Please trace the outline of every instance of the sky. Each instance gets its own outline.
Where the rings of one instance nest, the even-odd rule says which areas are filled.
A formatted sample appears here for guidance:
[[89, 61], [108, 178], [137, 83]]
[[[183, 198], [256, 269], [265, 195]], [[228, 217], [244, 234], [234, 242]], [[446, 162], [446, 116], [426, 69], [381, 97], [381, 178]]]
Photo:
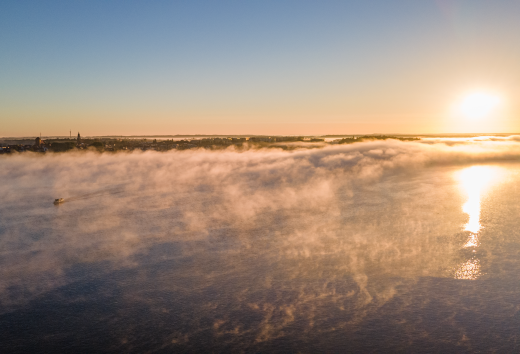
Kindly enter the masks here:
[[[396, 133], [410, 134], [463, 133], [520, 133], [520, 5], [519, 1], [449, 0], [279, 1], [17, 1], [3, 0], [0, 5], [0, 136], [66, 135], [79, 132], [83, 135], [244, 134], [293, 135]], [[468, 95], [494, 96], [499, 104], [484, 116], [468, 117], [457, 108]]]

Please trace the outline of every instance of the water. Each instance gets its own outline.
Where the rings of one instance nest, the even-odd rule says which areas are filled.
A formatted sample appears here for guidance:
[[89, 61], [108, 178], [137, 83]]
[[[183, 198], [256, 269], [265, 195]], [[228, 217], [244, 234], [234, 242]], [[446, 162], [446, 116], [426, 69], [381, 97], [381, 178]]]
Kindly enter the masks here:
[[[387, 165], [398, 156], [418, 156], [404, 142], [295, 153], [281, 152], [225, 153], [203, 152], [121, 155], [63, 155], [51, 157], [15, 157], [2, 160], [8, 168], [2, 175], [0, 218], [0, 347], [3, 352], [45, 352], [67, 350], [77, 352], [377, 352], [405, 351], [438, 352], [517, 351], [519, 346], [520, 244], [519, 220], [520, 162], [459, 162], [449, 164]], [[390, 158], [379, 158], [381, 148], [386, 155], [399, 148], [407, 151]], [[62, 196], [67, 202], [55, 207], [51, 201]]]

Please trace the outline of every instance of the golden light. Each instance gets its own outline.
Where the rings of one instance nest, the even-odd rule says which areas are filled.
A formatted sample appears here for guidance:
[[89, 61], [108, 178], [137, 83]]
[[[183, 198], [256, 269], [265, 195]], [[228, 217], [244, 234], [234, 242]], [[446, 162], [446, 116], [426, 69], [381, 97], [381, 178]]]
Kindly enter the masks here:
[[[462, 207], [464, 213], [468, 214], [469, 218], [468, 222], [465, 226], [464, 230], [472, 233], [476, 238], [476, 234], [480, 231], [481, 227], [480, 221], [481, 197], [482, 189], [488, 185], [494, 172], [496, 173], [492, 167], [484, 166], [472, 166], [461, 171], [459, 177], [462, 187], [467, 194], [468, 198], [467, 202]], [[468, 243], [463, 247], [467, 247], [472, 245], [476, 246], [476, 239], [473, 243], [471, 238]]]
[[[468, 248], [474, 250], [480, 246], [480, 242], [479, 238], [482, 227], [480, 219], [481, 213], [481, 200], [482, 196], [491, 185], [503, 176], [503, 171], [500, 167], [486, 166], [473, 166], [457, 172], [456, 176], [460, 183], [460, 186], [467, 196], [467, 200], [462, 207], [462, 211], [468, 215], [468, 221], [464, 226], [464, 230], [469, 232], [468, 237], [462, 248]], [[474, 280], [482, 276], [479, 258], [474, 257], [459, 265], [455, 273], [455, 279], [463, 279]]]
[[456, 279], [474, 280], [478, 279], [481, 275], [481, 271], [480, 262], [479, 260], [474, 258], [469, 260], [461, 265], [457, 270], [454, 277]]
[[462, 101], [459, 108], [462, 114], [466, 117], [472, 119], [478, 119], [486, 116], [493, 112], [500, 105], [501, 101], [500, 97], [494, 94], [482, 92], [476, 92], [466, 96]]

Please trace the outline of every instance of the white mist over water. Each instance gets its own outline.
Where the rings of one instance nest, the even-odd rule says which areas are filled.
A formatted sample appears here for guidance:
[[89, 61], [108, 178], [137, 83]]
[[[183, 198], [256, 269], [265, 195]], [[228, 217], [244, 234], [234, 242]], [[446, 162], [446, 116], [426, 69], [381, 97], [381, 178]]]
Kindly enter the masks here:
[[[82, 304], [91, 310], [99, 303], [117, 303], [116, 309], [98, 315], [120, 324], [112, 348], [125, 351], [141, 348], [131, 334], [133, 328], [156, 338], [139, 325], [140, 321], [153, 321], [168, 330], [152, 346], [196, 350], [196, 336], [204, 334], [236, 351], [286, 340], [295, 351], [303, 337], [327, 336], [337, 346], [316, 348], [338, 350], [342, 341], [334, 336], [352, 332], [377, 318], [386, 318], [395, 308], [403, 323], [413, 323], [415, 317], [407, 313], [415, 306], [426, 313], [433, 310], [426, 304], [441, 301], [446, 312], [462, 316], [458, 297], [451, 296], [456, 289], [504, 279], [516, 279], [520, 264], [513, 258], [520, 247], [517, 218], [518, 214], [520, 141], [516, 138], [486, 138], [461, 140], [431, 139], [424, 142], [379, 141], [288, 152], [279, 150], [154, 152], [127, 154], [50, 154], [43, 156], [28, 154], [1, 157], [0, 214], [0, 310], [4, 317], [46, 303]], [[490, 294], [480, 290], [472, 295], [485, 312]], [[494, 303], [509, 309], [509, 299], [493, 293]], [[62, 196], [68, 202], [54, 207], [52, 200]], [[136, 307], [149, 314], [143, 318], [131, 311]], [[66, 316], [69, 310], [63, 309], [56, 314]], [[468, 329], [464, 336], [478, 336]], [[430, 293], [431, 287], [442, 290]]]

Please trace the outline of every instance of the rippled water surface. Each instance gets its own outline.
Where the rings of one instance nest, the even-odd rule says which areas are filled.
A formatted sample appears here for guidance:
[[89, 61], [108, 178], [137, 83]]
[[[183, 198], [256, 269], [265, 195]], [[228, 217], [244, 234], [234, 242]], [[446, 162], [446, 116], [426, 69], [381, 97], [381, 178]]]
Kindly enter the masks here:
[[[5, 352], [83, 351], [88, 352], [290, 352], [489, 351], [514, 352], [520, 348], [520, 162], [395, 163], [401, 143], [367, 146], [364, 150], [325, 150], [321, 152], [140, 154], [136, 155], [90, 155], [46, 157], [16, 157], [3, 159], [8, 169], [2, 174], [0, 217], [0, 348]], [[51, 203], [60, 196], [66, 201], [57, 207]]]

